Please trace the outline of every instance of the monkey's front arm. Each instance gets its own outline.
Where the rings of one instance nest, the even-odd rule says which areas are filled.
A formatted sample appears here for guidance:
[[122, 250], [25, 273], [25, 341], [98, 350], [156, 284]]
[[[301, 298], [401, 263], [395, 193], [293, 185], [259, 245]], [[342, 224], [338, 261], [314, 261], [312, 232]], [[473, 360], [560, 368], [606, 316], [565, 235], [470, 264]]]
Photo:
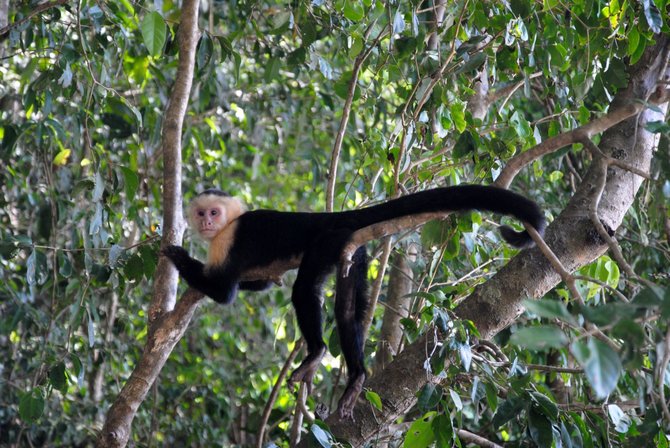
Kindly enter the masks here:
[[[162, 250], [162, 254], [170, 259], [179, 272], [180, 276], [184, 278], [189, 286], [199, 291], [208, 296], [217, 302], [227, 304], [234, 300], [240, 287], [238, 277], [232, 273], [222, 269], [206, 270], [203, 263], [189, 256], [187, 251], [183, 248], [179, 246], [171, 245]], [[242, 282], [245, 289], [257, 290], [267, 288], [267, 282], [256, 281], [252, 282]]]

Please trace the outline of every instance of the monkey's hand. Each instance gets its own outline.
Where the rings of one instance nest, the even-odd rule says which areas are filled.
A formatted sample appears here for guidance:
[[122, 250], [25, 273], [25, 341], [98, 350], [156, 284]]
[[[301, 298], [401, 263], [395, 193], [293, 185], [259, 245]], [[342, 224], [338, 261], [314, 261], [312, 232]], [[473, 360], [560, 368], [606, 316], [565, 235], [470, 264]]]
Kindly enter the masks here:
[[174, 265], [180, 272], [189, 264], [191, 258], [186, 250], [182, 247], [174, 245], [170, 245], [161, 250], [161, 254], [167, 257]]

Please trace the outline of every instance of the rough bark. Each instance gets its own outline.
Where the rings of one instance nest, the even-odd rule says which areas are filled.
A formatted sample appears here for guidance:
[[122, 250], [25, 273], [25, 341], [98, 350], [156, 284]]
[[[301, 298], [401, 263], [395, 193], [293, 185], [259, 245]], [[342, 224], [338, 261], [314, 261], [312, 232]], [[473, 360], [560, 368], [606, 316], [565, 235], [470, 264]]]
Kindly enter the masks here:
[[408, 254], [397, 252], [393, 257], [389, 274], [388, 293], [376, 352], [374, 369], [375, 373], [383, 370], [399, 352], [403, 334], [402, 327], [399, 320], [408, 316], [413, 284], [413, 273], [408, 261]]
[[[202, 294], [189, 290], [175, 306], [178, 276], [176, 269], [162, 256], [156, 270], [152, 299], [149, 309], [149, 332], [144, 352], [135, 369], [107, 413], [105, 422], [97, 442], [98, 447], [124, 447], [130, 438], [132, 422], [137, 411], [160, 372], [176, 343], [180, 340], [188, 326]], [[185, 0], [182, 9], [178, 36], [179, 42], [179, 66], [163, 125], [162, 144], [164, 167], [163, 202], [164, 209], [162, 246], [181, 243], [185, 226], [182, 214], [181, 179], [181, 146], [182, 126], [188, 103], [195, 65], [195, 52], [200, 33], [197, 26], [199, 1]]]
[[[489, 281], [481, 285], [456, 310], [457, 317], [473, 320], [483, 338], [489, 338], [515, 321], [523, 310], [522, 300], [541, 297], [558, 284], [561, 279], [537, 249], [521, 251]], [[366, 386], [382, 397], [383, 411], [377, 411], [361, 399], [354, 410], [355, 426], [332, 415], [326, 422], [337, 437], [346, 440], [354, 446], [361, 446], [415, 403], [415, 393], [427, 382], [437, 380], [424, 369], [424, 363], [440, 338], [435, 331], [432, 330], [404, 350], [384, 371], [367, 382]], [[567, 269], [572, 271], [592, 261], [608, 249], [589, 217], [589, 209], [600, 193], [597, 185], [602, 179], [602, 164], [594, 163], [565, 209], [547, 229], [545, 239]], [[663, 120], [668, 106], [666, 102], [659, 104], [659, 112], [648, 109], [606, 130], [600, 140], [600, 150], [606, 154], [644, 171], [648, 171], [653, 153], [658, 143], [658, 136], [645, 131], [645, 122]], [[629, 85], [626, 89], [617, 93], [611, 109], [619, 110], [641, 100], [648, 100], [659, 87], [667, 83], [669, 73], [667, 67], [669, 45], [667, 36], [657, 36], [657, 46], [648, 49], [638, 64], [630, 69]], [[642, 182], [640, 177], [623, 169], [611, 166], [606, 171], [605, 185], [597, 209], [600, 220], [611, 229], [618, 229]]]

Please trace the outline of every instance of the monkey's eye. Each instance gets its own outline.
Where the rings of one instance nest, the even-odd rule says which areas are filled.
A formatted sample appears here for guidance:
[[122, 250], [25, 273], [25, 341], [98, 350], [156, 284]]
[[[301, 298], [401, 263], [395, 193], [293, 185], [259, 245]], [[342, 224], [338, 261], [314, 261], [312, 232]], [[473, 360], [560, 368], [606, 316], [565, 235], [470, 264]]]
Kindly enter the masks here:
[[205, 216], [205, 212], [202, 210], [198, 210], [197, 213], [198, 216], [203, 217]]
[[218, 214], [218, 210], [215, 210], [215, 209], [211, 211], [211, 214], [212, 216], [216, 216]]

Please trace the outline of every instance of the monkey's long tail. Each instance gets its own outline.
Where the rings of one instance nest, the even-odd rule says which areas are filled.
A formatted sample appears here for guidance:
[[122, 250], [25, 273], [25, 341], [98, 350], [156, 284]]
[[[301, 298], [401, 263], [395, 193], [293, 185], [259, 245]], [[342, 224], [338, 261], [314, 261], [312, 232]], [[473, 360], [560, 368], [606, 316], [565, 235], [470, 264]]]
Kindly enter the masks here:
[[[523, 196], [508, 190], [492, 186], [472, 185], [461, 185], [433, 189], [404, 196], [385, 203], [358, 210], [343, 212], [339, 214], [343, 224], [355, 229], [359, 229], [370, 225], [400, 217], [430, 212], [440, 212], [478, 210], [513, 216], [520, 221], [530, 224], [541, 236], [546, 228], [546, 221], [538, 205], [533, 201]], [[526, 230], [518, 232], [507, 226], [501, 226], [501, 234], [508, 243], [519, 248], [527, 247], [532, 245], [532, 239]]]

